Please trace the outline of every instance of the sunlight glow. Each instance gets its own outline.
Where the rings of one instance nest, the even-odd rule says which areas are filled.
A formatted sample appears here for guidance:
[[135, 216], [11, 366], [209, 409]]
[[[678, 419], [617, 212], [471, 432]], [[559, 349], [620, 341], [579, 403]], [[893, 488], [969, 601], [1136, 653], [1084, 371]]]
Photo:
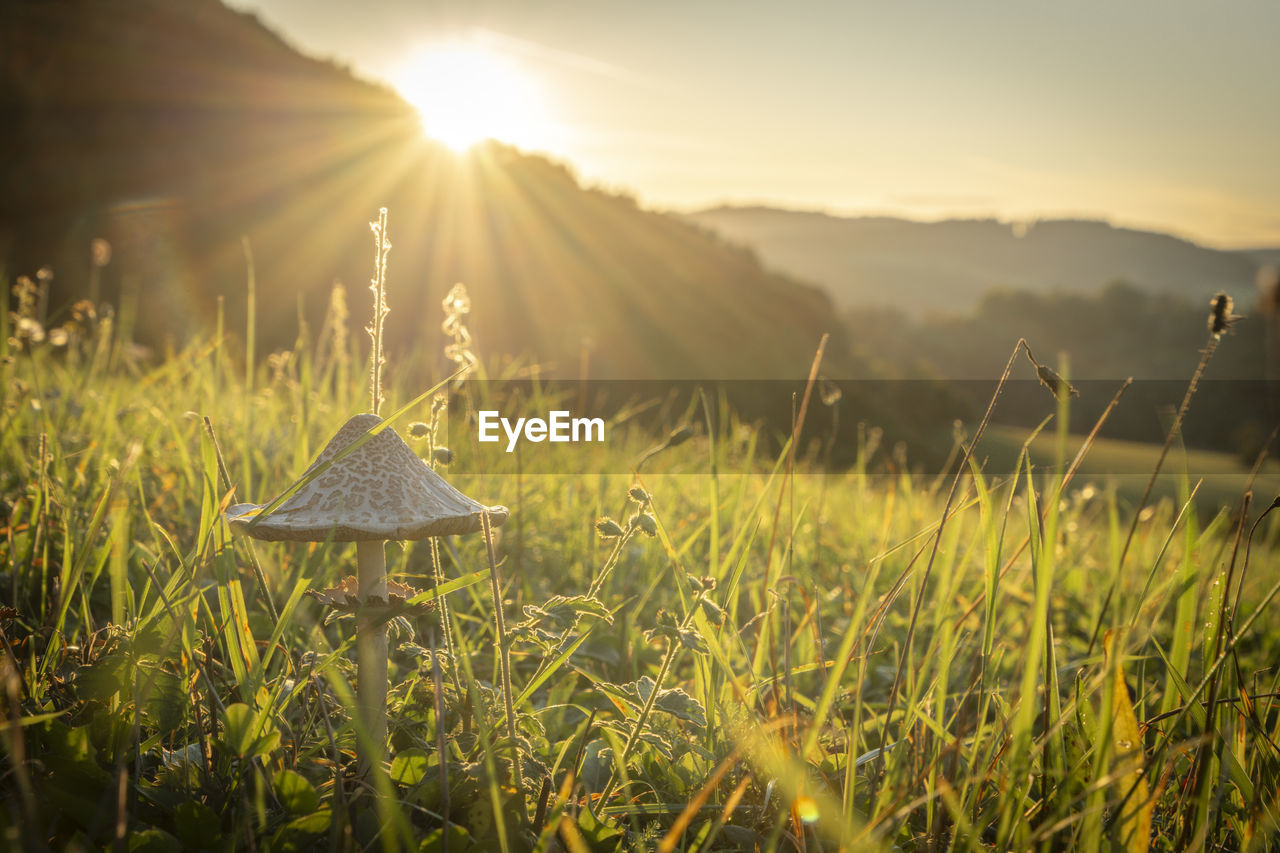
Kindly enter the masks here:
[[392, 76], [392, 81], [403, 97], [419, 111], [426, 135], [461, 153], [483, 139], [494, 139], [526, 149], [547, 147], [552, 130], [541, 89], [531, 75], [504, 56], [476, 43], [465, 41], [453, 41], [423, 47]]

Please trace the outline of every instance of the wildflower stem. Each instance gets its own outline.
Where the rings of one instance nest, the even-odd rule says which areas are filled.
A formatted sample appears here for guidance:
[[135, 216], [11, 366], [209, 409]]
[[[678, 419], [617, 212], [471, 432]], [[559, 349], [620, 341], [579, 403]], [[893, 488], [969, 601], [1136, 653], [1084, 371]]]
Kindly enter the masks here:
[[[624, 745], [622, 753], [615, 762], [615, 766], [598, 802], [603, 806], [617, 787], [619, 767], [625, 767], [642, 734], [662, 689], [662, 685], [674, 663], [682, 646], [678, 639], [669, 638], [667, 651], [655, 679], [651, 693], [646, 699]], [[680, 625], [681, 630], [688, 628], [700, 607], [706, 591], [699, 591]]]
[[[437, 605], [440, 618], [446, 656], [451, 661], [455, 659], [450, 610], [447, 603], [447, 596], [440, 596], [437, 600]], [[431, 537], [429, 541], [430, 552], [433, 570], [433, 577], [437, 589], [444, 584], [443, 571], [438, 537]]]
[[380, 208], [378, 223], [370, 223], [375, 239], [375, 274], [370, 287], [374, 294], [372, 322], [368, 330], [372, 338], [371, 369], [371, 411], [378, 415], [383, 398], [382, 390], [383, 340], [383, 326], [388, 310], [385, 299], [386, 261], [391, 245], [387, 236], [387, 208]]
[[618, 766], [625, 767], [641, 735], [654, 706], [664, 680], [674, 662], [680, 648], [679, 641], [669, 639], [667, 651], [657, 673], [651, 693], [647, 698], [624, 745], [622, 753], [615, 762], [615, 766], [598, 802], [603, 806], [615, 790], [618, 779]]
[[615, 567], [623, 549], [635, 534], [636, 528], [631, 527], [626, 529], [622, 536], [618, 537], [613, 549], [602, 568], [600, 572], [592, 582], [587, 593], [587, 597], [598, 597], [605, 583]]

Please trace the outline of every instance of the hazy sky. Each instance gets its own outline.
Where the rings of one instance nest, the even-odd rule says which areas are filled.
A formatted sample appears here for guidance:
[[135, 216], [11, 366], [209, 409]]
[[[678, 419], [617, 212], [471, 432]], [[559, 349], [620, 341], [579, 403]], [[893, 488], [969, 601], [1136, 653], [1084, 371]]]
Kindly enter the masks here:
[[1170, 231], [1217, 246], [1280, 245], [1280, 1], [1141, 0], [824, 2], [533, 0], [379, 0], [235, 0], [304, 51], [346, 62], [365, 77], [402, 81], [415, 53], [448, 43], [473, 46], [516, 69], [521, 99], [537, 105], [518, 144], [569, 162], [586, 182], [630, 191], [648, 206], [688, 208], [722, 202], [760, 202], [845, 213], [891, 213], [916, 218], [992, 215], [1007, 219], [1078, 215]]

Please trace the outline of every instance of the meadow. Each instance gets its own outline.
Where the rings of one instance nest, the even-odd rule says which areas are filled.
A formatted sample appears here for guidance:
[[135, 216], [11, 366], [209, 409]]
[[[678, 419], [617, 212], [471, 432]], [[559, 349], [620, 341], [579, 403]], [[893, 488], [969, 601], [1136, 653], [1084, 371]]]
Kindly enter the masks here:
[[[37, 340], [18, 314], [0, 319], [0, 507], [2, 831], [10, 849], [229, 850], [1079, 850], [1275, 850], [1280, 809], [1280, 629], [1276, 518], [1267, 492], [1216, 506], [1169, 456], [1176, 496], [1144, 502], [1083, 467], [1091, 444], [1055, 431], [1071, 398], [1044, 390], [1046, 427], [983, 468], [983, 423], [965, 425], [943, 475], [913, 474], [910, 449], [883, 447], [869, 424], [848, 470], [825, 470], [822, 437], [804, 429], [804, 409], [825, 404], [802, 379], [793, 434], [779, 436], [738, 418], [727, 400], [708, 393], [651, 407], [647, 423], [610, 411], [608, 441], [577, 453], [557, 473], [524, 473], [518, 455], [479, 447], [473, 431], [432, 429], [437, 397], [403, 377], [431, 375], [444, 340], [417, 364], [390, 360], [382, 386], [393, 428], [462, 492], [512, 513], [488, 544], [482, 533], [386, 546], [389, 576], [417, 589], [391, 614], [386, 758], [362, 774], [354, 623], [333, 588], [356, 568], [349, 542], [259, 542], [230, 530], [224, 512], [238, 501], [264, 502], [292, 484], [342, 423], [370, 406], [367, 342], [337, 310], [323, 329], [301, 328], [293, 349], [255, 358], [252, 327], [237, 335], [220, 327], [181, 349], [146, 355], [130, 344], [129, 312], [92, 317], [83, 309]], [[474, 398], [486, 385], [461, 383], [442, 397], [454, 415], [508, 402]], [[490, 359], [489, 376], [517, 375], [528, 363]], [[551, 409], [562, 392], [549, 382], [531, 408]]]

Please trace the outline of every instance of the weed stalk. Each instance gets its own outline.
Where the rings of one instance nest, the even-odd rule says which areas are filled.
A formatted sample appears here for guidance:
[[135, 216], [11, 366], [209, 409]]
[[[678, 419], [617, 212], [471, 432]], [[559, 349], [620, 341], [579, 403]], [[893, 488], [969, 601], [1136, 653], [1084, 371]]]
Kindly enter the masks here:
[[520, 814], [523, 824], [528, 824], [527, 804], [516, 723], [516, 715], [513, 701], [514, 695], [511, 678], [510, 641], [505, 625], [501, 575], [496, 557], [489, 514], [485, 511], [481, 517], [490, 573], [496, 639], [498, 646], [500, 665], [501, 691], [505, 709], [507, 732], [510, 741], [512, 786], [516, 788]]

